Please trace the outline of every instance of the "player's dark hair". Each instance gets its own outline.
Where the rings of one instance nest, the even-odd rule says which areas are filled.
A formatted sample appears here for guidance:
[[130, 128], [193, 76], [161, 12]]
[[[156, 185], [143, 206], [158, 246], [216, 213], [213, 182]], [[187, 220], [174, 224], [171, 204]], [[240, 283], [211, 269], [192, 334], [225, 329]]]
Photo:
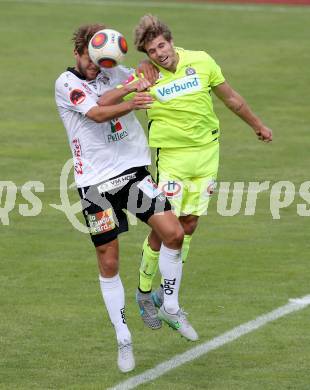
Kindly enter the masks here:
[[105, 29], [105, 25], [101, 24], [90, 24], [86, 25], [83, 25], [78, 28], [74, 33], [72, 39], [72, 40], [74, 44], [74, 49], [79, 53], [77, 54], [82, 55], [84, 51], [84, 49], [88, 47], [89, 42], [94, 34], [100, 30]]
[[160, 21], [157, 17], [150, 14], [147, 14], [142, 17], [139, 22], [134, 31], [134, 43], [137, 50], [146, 53], [145, 46], [146, 44], [161, 35], [169, 42], [172, 40], [172, 34], [170, 30], [167, 25]]

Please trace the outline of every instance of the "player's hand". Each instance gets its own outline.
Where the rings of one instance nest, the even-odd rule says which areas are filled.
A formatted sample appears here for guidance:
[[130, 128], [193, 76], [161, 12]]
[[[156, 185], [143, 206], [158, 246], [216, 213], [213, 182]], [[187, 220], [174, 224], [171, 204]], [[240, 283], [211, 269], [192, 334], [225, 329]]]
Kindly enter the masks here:
[[152, 96], [148, 93], [144, 92], [137, 92], [131, 101], [132, 109], [137, 110], [143, 109], [147, 109], [151, 108], [151, 104], [152, 104], [154, 100]]
[[148, 60], [145, 60], [141, 61], [136, 70], [136, 73], [139, 78], [142, 78], [143, 75], [150, 83], [152, 85], [154, 85], [159, 76], [159, 70]]
[[267, 143], [272, 141], [272, 130], [269, 128], [265, 126], [263, 126], [258, 129], [255, 129], [255, 132], [258, 137], [258, 139], [264, 141], [262, 142], [267, 142]]
[[151, 83], [147, 80], [149, 79], [143, 78], [139, 78], [136, 85], [136, 91], [139, 92], [147, 91], [151, 86]]
[[137, 80], [126, 85], [125, 85], [124, 89], [125, 88], [127, 93], [147, 91], [151, 86], [150, 82], [146, 79], [141, 77]]

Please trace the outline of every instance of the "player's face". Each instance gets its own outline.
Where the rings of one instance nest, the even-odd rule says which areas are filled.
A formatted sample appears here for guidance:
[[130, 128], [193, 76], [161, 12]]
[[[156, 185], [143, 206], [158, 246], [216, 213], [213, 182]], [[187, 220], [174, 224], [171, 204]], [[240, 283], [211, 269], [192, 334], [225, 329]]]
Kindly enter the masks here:
[[145, 49], [150, 59], [157, 64], [166, 69], [175, 72], [178, 61], [178, 55], [174, 49], [172, 41], [168, 41], [161, 35], [145, 45]]
[[88, 49], [86, 47], [81, 55], [76, 52], [75, 51], [76, 63], [76, 67], [80, 74], [81, 73], [86, 79], [87, 80], [91, 80], [95, 79], [100, 69], [91, 61], [88, 53]]

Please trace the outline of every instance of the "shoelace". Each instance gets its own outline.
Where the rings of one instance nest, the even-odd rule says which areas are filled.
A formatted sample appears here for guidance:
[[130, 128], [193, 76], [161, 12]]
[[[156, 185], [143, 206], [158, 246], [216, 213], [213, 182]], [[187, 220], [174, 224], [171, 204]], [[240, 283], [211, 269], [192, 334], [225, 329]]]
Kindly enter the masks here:
[[188, 327], [190, 326], [188, 321], [186, 317], [188, 314], [189, 313], [185, 312], [181, 307], [178, 313], [178, 315], [183, 324]]
[[130, 343], [125, 343], [127, 344], [121, 343], [119, 343], [119, 347], [121, 354], [124, 359], [126, 359], [130, 356], [132, 347], [132, 344]]

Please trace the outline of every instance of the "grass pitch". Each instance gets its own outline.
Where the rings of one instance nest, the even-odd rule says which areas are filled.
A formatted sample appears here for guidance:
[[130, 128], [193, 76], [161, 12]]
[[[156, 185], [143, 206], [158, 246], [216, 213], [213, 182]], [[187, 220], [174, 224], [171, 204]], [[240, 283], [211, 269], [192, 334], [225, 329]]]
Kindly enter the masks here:
[[[310, 294], [309, 241], [309, 218], [297, 215], [297, 203], [308, 203], [298, 195], [299, 185], [309, 179], [309, 62], [310, 9], [294, 7], [211, 5], [184, 3], [176, 5], [137, 2], [21, 1], [0, 1], [1, 97], [0, 103], [2, 144], [0, 164], [1, 180], [13, 182], [18, 188], [15, 206], [9, 214], [9, 225], [0, 224], [0, 389], [105, 389], [132, 375], [123, 375], [117, 371], [115, 339], [99, 291], [95, 254], [89, 238], [73, 228], [63, 213], [49, 206], [59, 203], [59, 175], [70, 154], [65, 133], [54, 105], [54, 81], [67, 66], [74, 64], [70, 40], [73, 30], [82, 23], [102, 22], [123, 32], [130, 44], [127, 64], [134, 65], [143, 57], [133, 49], [131, 33], [140, 16], [148, 12], [157, 14], [172, 27], [175, 44], [186, 48], [207, 50], [220, 64], [227, 79], [274, 131], [273, 145], [260, 144], [246, 125], [215, 100], [216, 110], [222, 122], [220, 181], [270, 181], [272, 185], [281, 180], [292, 182], [297, 192], [291, 204], [280, 211], [280, 219], [273, 220], [270, 210], [270, 191], [259, 194], [255, 216], [245, 216], [246, 192], [239, 213], [232, 217], [222, 217], [218, 211], [216, 196], [212, 201], [208, 216], [201, 219], [184, 272], [181, 301], [203, 342], [286, 303], [287, 299]], [[310, 335], [309, 308], [268, 325], [191, 363], [187, 364], [140, 388], [239, 390], [309, 389]], [[133, 335], [138, 374], [193, 346], [166, 327], [156, 333], [146, 329], [140, 320], [134, 298], [138, 278], [141, 244], [148, 229], [140, 224], [121, 237], [121, 275], [126, 291], [128, 323]], [[36, 217], [21, 217], [19, 206], [28, 203], [22, 195], [20, 187], [32, 180], [44, 183], [44, 192], [36, 194], [41, 199], [42, 209]], [[4, 207], [7, 191], [3, 190], [0, 207]], [[72, 202], [79, 198], [71, 190]], [[140, 112], [139, 116], [145, 125], [145, 116]]]

